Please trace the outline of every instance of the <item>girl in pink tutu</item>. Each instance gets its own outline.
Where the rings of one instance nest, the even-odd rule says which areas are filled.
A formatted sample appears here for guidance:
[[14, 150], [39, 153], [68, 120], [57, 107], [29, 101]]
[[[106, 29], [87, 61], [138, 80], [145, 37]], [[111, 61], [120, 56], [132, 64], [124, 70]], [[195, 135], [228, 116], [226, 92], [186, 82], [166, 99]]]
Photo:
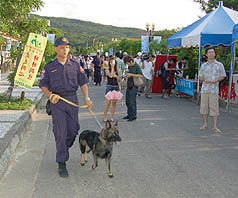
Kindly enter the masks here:
[[121, 99], [122, 97], [122, 93], [121, 95], [119, 87], [120, 75], [118, 69], [116, 60], [112, 56], [109, 58], [108, 69], [106, 69], [107, 83], [105, 95], [106, 100], [106, 104], [104, 110], [104, 121], [108, 120], [107, 119], [107, 113], [111, 103], [112, 103], [111, 113], [110, 116], [110, 121], [113, 122], [114, 120], [113, 116], [114, 116], [117, 101]]

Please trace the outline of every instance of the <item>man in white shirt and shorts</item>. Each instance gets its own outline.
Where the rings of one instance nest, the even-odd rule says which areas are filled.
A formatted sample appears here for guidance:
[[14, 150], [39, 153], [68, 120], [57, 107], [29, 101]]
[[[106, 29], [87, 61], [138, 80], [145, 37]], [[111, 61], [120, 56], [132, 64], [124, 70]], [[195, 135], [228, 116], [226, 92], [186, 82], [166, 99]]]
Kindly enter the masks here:
[[201, 99], [200, 112], [202, 115], [204, 123], [202, 127], [199, 129], [203, 130], [208, 129], [208, 111], [210, 108], [210, 114], [213, 118], [213, 130], [216, 132], [221, 132], [217, 125], [218, 124], [219, 108], [219, 96], [218, 98], [219, 90], [219, 82], [223, 80], [226, 76], [226, 73], [224, 67], [222, 63], [217, 61], [216, 58], [216, 53], [214, 48], [210, 47], [206, 49], [206, 53], [208, 60], [208, 61], [201, 66], [198, 77], [203, 82], [201, 90]]

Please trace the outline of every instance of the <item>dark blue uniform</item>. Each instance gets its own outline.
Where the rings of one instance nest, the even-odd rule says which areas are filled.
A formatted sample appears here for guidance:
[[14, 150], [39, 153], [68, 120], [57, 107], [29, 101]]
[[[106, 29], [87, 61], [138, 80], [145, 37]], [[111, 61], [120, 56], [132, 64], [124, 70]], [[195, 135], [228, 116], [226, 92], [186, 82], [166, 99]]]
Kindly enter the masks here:
[[95, 57], [92, 62], [93, 65], [94, 63], [94, 81], [97, 86], [98, 84], [101, 85], [101, 77], [102, 79], [101, 70], [101, 59], [96, 57]]
[[[55, 59], [47, 64], [44, 69], [41, 78], [39, 87], [46, 87], [52, 92], [61, 95], [66, 99], [74, 103], [78, 104], [76, 92], [78, 87], [88, 83], [88, 80], [84, 73], [80, 72], [80, 66], [75, 60], [68, 59], [64, 65], [60, 63]], [[69, 154], [68, 149], [72, 146], [80, 128], [78, 118], [78, 113], [79, 109], [59, 99], [59, 102], [55, 104], [50, 104], [51, 109], [52, 113], [53, 125], [53, 132], [55, 137], [56, 145], [56, 162], [66, 162], [69, 158]]]

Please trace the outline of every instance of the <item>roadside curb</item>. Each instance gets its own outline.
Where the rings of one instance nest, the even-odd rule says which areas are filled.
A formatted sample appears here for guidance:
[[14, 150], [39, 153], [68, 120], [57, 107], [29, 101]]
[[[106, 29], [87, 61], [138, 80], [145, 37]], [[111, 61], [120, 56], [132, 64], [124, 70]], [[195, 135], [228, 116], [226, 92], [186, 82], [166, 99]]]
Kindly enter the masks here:
[[45, 98], [43, 92], [40, 92], [37, 96], [33, 102], [33, 105], [26, 111], [16, 120], [14, 124], [7, 132], [5, 136], [1, 139], [0, 144], [0, 178], [4, 173], [8, 165], [8, 163], [15, 151], [18, 145], [22, 139], [25, 133], [28, 129], [32, 122], [32, 117], [36, 112], [39, 109], [41, 101]]

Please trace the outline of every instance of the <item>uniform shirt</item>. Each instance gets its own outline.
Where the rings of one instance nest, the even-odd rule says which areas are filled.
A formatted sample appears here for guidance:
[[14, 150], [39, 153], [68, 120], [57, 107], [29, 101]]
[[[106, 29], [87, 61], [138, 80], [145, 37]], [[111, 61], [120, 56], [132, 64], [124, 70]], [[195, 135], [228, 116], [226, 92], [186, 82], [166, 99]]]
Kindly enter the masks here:
[[[215, 60], [214, 64], [210, 64], [207, 62], [202, 65], [199, 71], [199, 73], [198, 77], [201, 77], [205, 79], [210, 81], [217, 80], [221, 77], [226, 77], [226, 73], [224, 67], [222, 63]], [[214, 93], [218, 94], [219, 92], [219, 82], [215, 83], [216, 84], [207, 83], [203, 82], [202, 86], [201, 93]]]
[[101, 58], [99, 58], [95, 57], [92, 62], [92, 64], [94, 64], [95, 69], [97, 67], [101, 67]]
[[152, 72], [151, 74], [153, 67], [153, 66], [152, 62], [145, 60], [144, 63], [144, 69], [142, 69], [142, 72], [144, 77], [149, 80], [152, 80]]
[[64, 65], [60, 63], [59, 63], [57, 59], [55, 59], [47, 64], [44, 69], [42, 73], [40, 82], [39, 87], [46, 87], [52, 92], [60, 93], [61, 92], [73, 92], [77, 91], [78, 87], [88, 83], [88, 80], [84, 73], [81, 72], [79, 63], [71, 59], [67, 59], [66, 63]]

